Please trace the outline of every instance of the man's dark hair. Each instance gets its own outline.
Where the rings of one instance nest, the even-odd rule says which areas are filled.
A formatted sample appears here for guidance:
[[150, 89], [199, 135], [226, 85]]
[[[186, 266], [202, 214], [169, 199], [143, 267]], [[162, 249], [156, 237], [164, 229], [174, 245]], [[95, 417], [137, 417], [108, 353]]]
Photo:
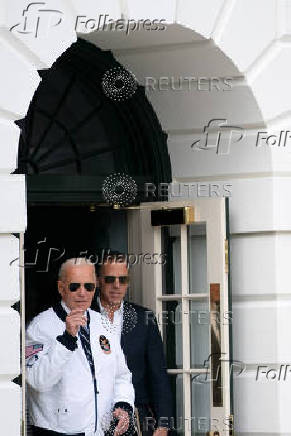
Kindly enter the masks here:
[[107, 263], [126, 263], [127, 268], [129, 267], [127, 254], [116, 251], [111, 251], [103, 255], [102, 258], [102, 263], [101, 261], [96, 264], [96, 272], [99, 277], [100, 275], [102, 266]]

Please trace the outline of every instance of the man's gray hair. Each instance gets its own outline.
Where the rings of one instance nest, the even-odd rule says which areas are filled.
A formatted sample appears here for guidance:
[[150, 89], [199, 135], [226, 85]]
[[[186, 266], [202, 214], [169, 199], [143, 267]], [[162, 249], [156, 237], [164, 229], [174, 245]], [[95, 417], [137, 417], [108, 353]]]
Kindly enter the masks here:
[[60, 280], [64, 280], [66, 276], [66, 272], [68, 267], [78, 265], [92, 265], [92, 266], [94, 269], [94, 274], [95, 272], [95, 268], [94, 263], [93, 263], [89, 260], [85, 258], [69, 258], [71, 259], [67, 259], [61, 266], [58, 273], [58, 279]]

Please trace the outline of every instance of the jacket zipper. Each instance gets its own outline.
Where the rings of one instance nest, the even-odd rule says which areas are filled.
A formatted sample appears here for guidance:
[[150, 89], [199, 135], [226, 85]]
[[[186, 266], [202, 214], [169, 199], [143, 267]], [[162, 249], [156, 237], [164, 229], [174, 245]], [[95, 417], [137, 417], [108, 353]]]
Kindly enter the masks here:
[[95, 375], [95, 371], [94, 370], [94, 375], [92, 374], [94, 386], [94, 391], [95, 407], [95, 434], [97, 430], [97, 395], [99, 392], [97, 390], [97, 384]]
[[[87, 360], [89, 364], [92, 377], [92, 379], [94, 387], [94, 393], [95, 413], [95, 432], [94, 430], [95, 434], [97, 430], [97, 394], [99, 393], [97, 390], [97, 384], [96, 379], [95, 366], [94, 359], [91, 347], [91, 343], [89, 346], [89, 349], [91, 357], [91, 361], [90, 363], [90, 359], [87, 354], [86, 349], [82, 343], [82, 347], [84, 351]], [[87, 312], [87, 327], [89, 331], [89, 342], [91, 337], [90, 330], [90, 315], [88, 311]]]

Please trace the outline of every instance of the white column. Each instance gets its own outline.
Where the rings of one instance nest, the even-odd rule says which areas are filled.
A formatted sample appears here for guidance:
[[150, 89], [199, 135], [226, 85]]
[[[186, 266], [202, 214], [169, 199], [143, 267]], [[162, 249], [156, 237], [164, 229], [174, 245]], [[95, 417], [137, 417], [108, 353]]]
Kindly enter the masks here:
[[11, 381], [20, 374], [20, 316], [11, 306], [20, 299], [19, 266], [19, 239], [11, 233], [25, 232], [26, 222], [25, 183], [24, 175], [0, 175], [0, 203], [1, 207], [0, 220], [0, 271], [1, 281], [0, 304], [0, 335], [1, 349], [0, 372], [0, 423], [1, 434], [9, 436], [19, 436], [21, 429], [21, 388]]

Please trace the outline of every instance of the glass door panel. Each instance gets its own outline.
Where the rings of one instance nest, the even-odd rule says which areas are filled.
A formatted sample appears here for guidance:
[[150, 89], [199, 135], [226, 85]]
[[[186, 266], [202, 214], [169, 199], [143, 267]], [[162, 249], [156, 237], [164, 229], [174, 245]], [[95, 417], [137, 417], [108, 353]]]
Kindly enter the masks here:
[[174, 226], [164, 226], [161, 228], [161, 232], [162, 252], [166, 261], [163, 265], [162, 270], [162, 291], [163, 295], [181, 294], [181, 263], [180, 261], [181, 245], [180, 226], [172, 225]]
[[203, 301], [190, 301], [190, 350], [191, 368], [205, 368], [205, 362], [209, 358], [210, 352], [210, 319], [209, 302], [209, 298], [206, 297]]
[[196, 223], [188, 226], [188, 251], [189, 273], [189, 293], [207, 293], [207, 259], [206, 236], [206, 223]]
[[191, 434], [194, 436], [205, 436], [210, 431], [211, 427], [210, 402], [211, 388], [210, 383], [201, 383], [195, 376], [191, 378], [191, 415], [192, 419], [191, 426]]
[[176, 430], [178, 436], [183, 436], [185, 429], [184, 410], [183, 387], [183, 378], [182, 374], [171, 374], [169, 376], [173, 394], [174, 398], [174, 412], [175, 416], [171, 423], [171, 428]]
[[168, 301], [162, 303], [162, 311], [159, 315], [159, 323], [162, 324], [163, 338], [165, 352], [167, 364], [167, 368], [177, 369], [181, 369], [183, 366], [183, 351], [182, 328], [182, 310], [181, 303], [177, 301]]
[[[226, 223], [225, 200], [221, 198], [178, 202], [149, 203], [141, 205], [140, 219], [141, 247], [144, 251], [166, 254], [164, 265], [154, 265], [151, 270], [142, 267], [141, 277], [143, 302], [156, 312], [164, 343], [168, 369], [172, 382], [176, 403], [176, 419], [175, 428], [180, 436], [208, 436], [207, 432], [212, 431], [211, 422], [217, 422], [217, 435], [230, 436], [222, 423], [230, 414], [229, 343], [229, 326], [223, 323], [223, 315], [228, 309], [228, 278], [225, 253]], [[194, 222], [169, 225], [151, 226], [151, 210], [156, 209], [185, 208], [194, 208]], [[220, 370], [221, 358], [224, 362]], [[219, 377], [213, 377], [219, 372]], [[182, 428], [178, 423], [183, 422]]]

